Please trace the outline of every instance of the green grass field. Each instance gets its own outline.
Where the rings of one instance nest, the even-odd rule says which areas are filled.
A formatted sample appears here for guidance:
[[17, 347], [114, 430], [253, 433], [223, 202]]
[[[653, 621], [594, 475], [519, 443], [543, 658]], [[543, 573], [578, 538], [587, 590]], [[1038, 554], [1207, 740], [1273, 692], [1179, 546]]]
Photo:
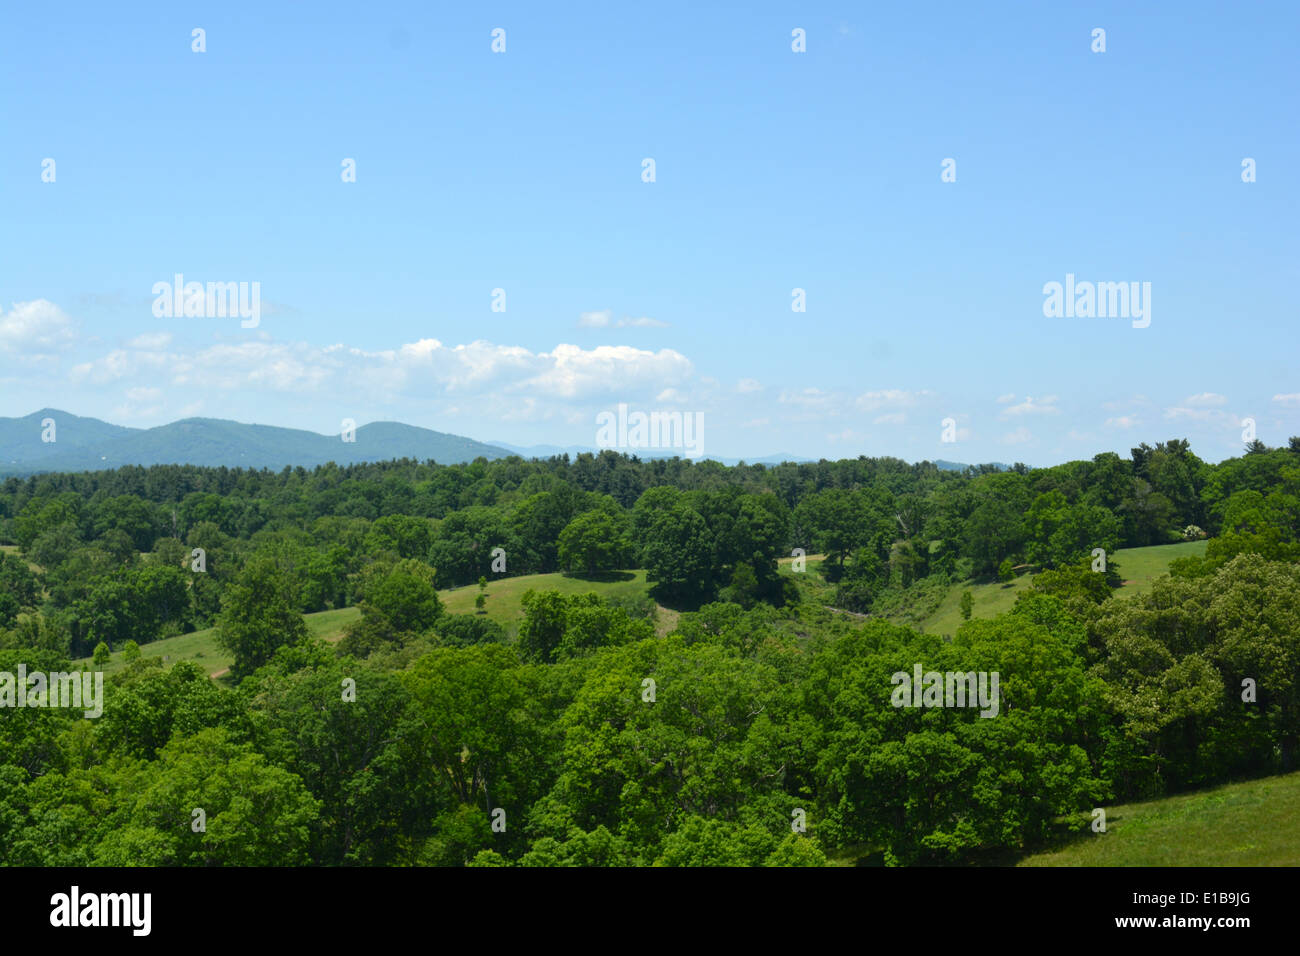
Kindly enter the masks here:
[[1195, 793], [1106, 808], [1106, 833], [1083, 832], [1058, 849], [1025, 857], [1019, 866], [1300, 866], [1300, 772], [1247, 782], [1231, 784]]
[[[199, 663], [212, 675], [230, 667], [234, 659], [216, 642], [215, 629], [210, 628], [149, 643], [141, 646], [142, 657], [166, 657], [168, 665], [180, 660], [191, 660]], [[341, 638], [345, 625], [359, 617], [359, 609], [354, 607], [309, 614], [304, 616], [310, 634], [332, 642]], [[113, 652], [109, 663], [103, 669], [105, 674], [111, 674], [122, 669], [125, 665], [122, 652]], [[76, 663], [90, 665], [90, 658], [84, 658]]]
[[[523, 615], [521, 600], [526, 590], [557, 590], [567, 594], [595, 592], [605, 598], [644, 595], [647, 589], [644, 570], [626, 572], [628, 580], [590, 581], [558, 574], [543, 574], [501, 579], [488, 583], [486, 615], [501, 624], [513, 636]], [[168, 665], [180, 660], [196, 660], [213, 675], [230, 667], [233, 658], [216, 642], [215, 629], [210, 628], [141, 645], [142, 657], [166, 657]], [[360, 616], [359, 608], [350, 607], [304, 615], [310, 634], [330, 642], [340, 639], [345, 627]], [[475, 614], [474, 600], [479, 589], [472, 585], [438, 592], [448, 612], [460, 614]], [[659, 606], [656, 632], [662, 635], [671, 631], [678, 619], [678, 612]], [[103, 672], [110, 675], [126, 666], [121, 651], [113, 653]], [[89, 664], [91, 659], [85, 658], [77, 663]]]
[[996, 581], [982, 584], [965, 583], [952, 586], [934, 614], [925, 620], [921, 627], [922, 633], [953, 635], [963, 620], [960, 614], [960, 597], [963, 591], [970, 590], [974, 600], [972, 612], [972, 619], [989, 619], [1010, 611], [1021, 594], [1030, 589], [1033, 577], [1028, 574], [1020, 574], [1011, 581], [1006, 583]]
[[[568, 595], [593, 592], [607, 598], [645, 595], [647, 588], [645, 570], [628, 571], [626, 580], [594, 581], [552, 573], [490, 580], [485, 614], [514, 634], [523, 615], [521, 600], [526, 590], [558, 590]], [[961, 621], [959, 606], [961, 592], [969, 587], [974, 598], [973, 618], [991, 618], [1010, 610], [1018, 596], [1031, 586], [1032, 575], [1021, 574], [1008, 584], [996, 583], [953, 585], [936, 612], [921, 625], [925, 633], [954, 634]], [[1152, 581], [1166, 571], [1170, 559], [1205, 553], [1205, 541], [1117, 551], [1114, 558], [1125, 580], [1121, 594], [1139, 593], [1149, 589]], [[169, 663], [179, 660], [198, 660], [214, 674], [231, 666], [231, 657], [216, 643], [214, 630], [208, 629], [142, 645], [144, 657], [166, 657]], [[780, 572], [797, 580], [805, 601], [828, 605], [835, 594], [834, 586], [825, 584], [817, 570], [825, 555], [807, 555], [807, 571], [797, 575], [791, 570], [792, 558], [779, 559]], [[356, 607], [305, 615], [310, 633], [332, 642], [340, 638], [346, 625], [360, 616]], [[479, 588], [471, 585], [438, 592], [449, 613], [475, 614], [474, 601]], [[669, 634], [678, 620], [679, 612], [659, 606], [656, 633]], [[104, 672], [112, 673], [124, 667], [120, 652], [115, 652]]]
[[[11, 555], [16, 558], [21, 558], [20, 549], [18, 545], [0, 545], [0, 552]], [[40, 566], [30, 561], [26, 561], [28, 569], [37, 574], [43, 570]]]
[[[954, 635], [962, 620], [960, 613], [960, 598], [962, 591], [970, 589], [974, 600], [972, 618], [988, 619], [1011, 610], [1019, 595], [1030, 588], [1033, 578], [1031, 574], [1021, 574], [1007, 584], [996, 582], [973, 584], [969, 582], [953, 586], [935, 613], [923, 622], [922, 631], [928, 633]], [[1167, 572], [1169, 563], [1175, 558], [1204, 555], [1207, 541], [1198, 541], [1131, 549], [1119, 549], [1112, 557], [1124, 582], [1116, 594], [1125, 597], [1149, 591], [1153, 581]]]
[[805, 571], [796, 573], [792, 569], [794, 559], [790, 557], [778, 559], [778, 571], [784, 576], [788, 576], [794, 580], [799, 589], [801, 600], [806, 603], [828, 606], [832, 605], [837, 588], [832, 584], [827, 583], [819, 570], [825, 562], [825, 554], [810, 554], [805, 556]]
[[1169, 563], [1176, 558], [1204, 556], [1209, 540], [1196, 541], [1131, 549], [1121, 549], [1115, 552], [1113, 559], [1125, 583], [1120, 593], [1125, 596], [1148, 592], [1153, 581], [1167, 572]]
[[[551, 573], [489, 580], [487, 589], [486, 616], [505, 627], [509, 635], [514, 633], [523, 617], [522, 596], [528, 590], [557, 590], [565, 594], [582, 594], [594, 592], [605, 598], [635, 597], [647, 594], [646, 572], [642, 570], [621, 572], [629, 577], [625, 580], [597, 581]], [[479, 590], [475, 584], [438, 592], [448, 612], [460, 614], [476, 614], [474, 602]], [[659, 627], [662, 634], [666, 622], [675, 623], [678, 615], [669, 609], [659, 607]]]

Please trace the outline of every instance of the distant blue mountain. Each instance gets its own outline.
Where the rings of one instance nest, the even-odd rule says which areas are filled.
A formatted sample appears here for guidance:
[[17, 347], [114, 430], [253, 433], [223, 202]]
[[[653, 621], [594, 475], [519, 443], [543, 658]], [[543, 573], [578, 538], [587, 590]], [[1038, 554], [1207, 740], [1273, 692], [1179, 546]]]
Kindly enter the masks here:
[[[323, 435], [309, 431], [207, 418], [191, 418], [148, 429], [129, 429], [51, 409], [45, 409], [21, 418], [0, 418], [0, 474], [26, 474], [43, 471], [73, 472], [116, 468], [126, 465], [180, 464], [281, 469], [286, 466], [313, 467], [331, 462], [347, 464], [405, 457], [448, 464], [507, 457], [508, 451], [470, 439], [395, 422], [376, 422], [355, 429], [355, 441], [345, 442], [340, 435]], [[55, 442], [42, 442], [42, 419], [53, 419]]]
[[[517, 455], [527, 458], [546, 458], [558, 455], [599, 454], [599, 448], [548, 445], [518, 446], [503, 442], [484, 443], [460, 436], [395, 422], [376, 422], [356, 428], [355, 441], [344, 442], [340, 435], [323, 435], [310, 431], [208, 418], [191, 418], [148, 429], [130, 428], [47, 408], [19, 418], [0, 418], [0, 474], [21, 475], [42, 472], [75, 472], [118, 468], [125, 465], [181, 464], [254, 468], [313, 467], [331, 462], [347, 464], [405, 458], [449, 464], [468, 462], [480, 457], [491, 460]], [[747, 459], [708, 457], [725, 465], [803, 463], [815, 460], [803, 456], [782, 453]], [[681, 451], [637, 450], [642, 459], [680, 457]], [[939, 469], [961, 471], [968, 465], [941, 460], [934, 462]], [[52, 420], [53, 430], [42, 423]]]

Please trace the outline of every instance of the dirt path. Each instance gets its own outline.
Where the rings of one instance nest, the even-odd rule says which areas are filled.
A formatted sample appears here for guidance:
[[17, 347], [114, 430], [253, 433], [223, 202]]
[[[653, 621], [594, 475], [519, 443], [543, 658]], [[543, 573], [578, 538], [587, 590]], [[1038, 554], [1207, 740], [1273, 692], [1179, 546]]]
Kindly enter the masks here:
[[854, 612], [844, 609], [837, 608], [827, 605], [822, 605], [823, 608], [833, 612], [850, 616], [858, 619], [865, 620], [870, 618], [869, 614]]

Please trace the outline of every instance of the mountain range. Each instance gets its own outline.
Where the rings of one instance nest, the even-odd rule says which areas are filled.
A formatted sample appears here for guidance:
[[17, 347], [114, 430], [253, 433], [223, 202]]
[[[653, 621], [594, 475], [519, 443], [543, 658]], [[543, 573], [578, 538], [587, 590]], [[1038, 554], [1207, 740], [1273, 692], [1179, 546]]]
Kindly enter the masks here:
[[[286, 466], [310, 468], [330, 462], [345, 464], [403, 458], [436, 461], [443, 464], [465, 463], [481, 456], [490, 460], [517, 455], [527, 458], [598, 452], [595, 447], [542, 445], [518, 446], [502, 442], [486, 443], [460, 436], [396, 422], [375, 422], [356, 428], [354, 441], [344, 441], [340, 435], [323, 435], [311, 431], [206, 418], [190, 418], [147, 429], [127, 427], [47, 408], [19, 418], [0, 418], [0, 475], [24, 475], [42, 472], [75, 472], [112, 469], [128, 465], [182, 464], [280, 470]], [[784, 461], [810, 461], [800, 456], [779, 454], [744, 460], [751, 464], [777, 464]], [[967, 466], [942, 460], [935, 464], [942, 469], [959, 470]], [[673, 452], [640, 454], [640, 458], [672, 457]], [[721, 463], [733, 466], [742, 459], [718, 458]]]

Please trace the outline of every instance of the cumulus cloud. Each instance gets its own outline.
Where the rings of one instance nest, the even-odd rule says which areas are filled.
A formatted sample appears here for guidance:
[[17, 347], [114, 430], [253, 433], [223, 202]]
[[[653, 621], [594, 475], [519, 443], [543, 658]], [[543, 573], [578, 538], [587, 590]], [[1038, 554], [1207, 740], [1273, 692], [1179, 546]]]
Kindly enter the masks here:
[[1287, 407], [1295, 407], [1300, 406], [1300, 393], [1280, 393], [1273, 396], [1272, 401]]
[[1189, 407], [1184, 405], [1166, 408], [1163, 414], [1164, 419], [1174, 421], [1190, 421], [1218, 425], [1227, 425], [1236, 426], [1241, 422], [1236, 415], [1216, 408], [1202, 407]]
[[580, 313], [577, 326], [585, 328], [604, 328], [608, 327], [625, 328], [631, 327], [638, 328], [667, 328], [669, 323], [648, 317], [624, 317], [614, 321], [612, 309], [599, 310]]
[[[562, 343], [547, 353], [480, 340], [451, 347], [432, 337], [385, 350], [371, 351], [339, 344], [325, 346], [257, 340], [216, 344], [191, 351], [165, 351], [141, 348], [118, 349], [72, 368], [72, 381], [98, 384], [144, 378], [147, 384], [166, 384], [189, 390], [264, 390], [313, 394], [359, 394], [382, 399], [394, 397], [449, 397], [462, 394], [480, 408], [490, 402], [513, 414], [530, 412], [529, 400], [580, 400], [587, 397], [670, 395], [669, 401], [684, 401], [680, 389], [694, 374], [689, 359], [670, 348], [656, 351], [609, 345], [588, 349]], [[160, 338], [144, 336], [136, 344], [154, 346], [163, 344]]]
[[1133, 428], [1140, 424], [1139, 420], [1134, 416], [1119, 416], [1105, 419], [1104, 425], [1108, 427], [1129, 428]]
[[778, 402], [805, 409], [828, 409], [833, 399], [830, 393], [815, 387], [808, 387], [800, 391], [783, 390], [778, 397]]
[[1204, 392], [1199, 394], [1190, 396], [1183, 401], [1184, 406], [1199, 407], [1221, 406], [1227, 403], [1227, 398], [1220, 394], [1208, 392]]
[[758, 380], [751, 378], [743, 378], [736, 384], [736, 391], [743, 394], [755, 392], [761, 390], [762, 386]]
[[1028, 395], [1023, 402], [1006, 407], [1001, 414], [1003, 418], [1015, 416], [1042, 414], [1059, 414], [1060, 410], [1055, 404], [1058, 396], [1051, 395], [1037, 400]]
[[75, 339], [74, 322], [56, 304], [44, 299], [38, 299], [33, 301], [13, 303], [9, 312], [0, 311], [0, 351], [30, 358], [44, 357], [69, 347]]

